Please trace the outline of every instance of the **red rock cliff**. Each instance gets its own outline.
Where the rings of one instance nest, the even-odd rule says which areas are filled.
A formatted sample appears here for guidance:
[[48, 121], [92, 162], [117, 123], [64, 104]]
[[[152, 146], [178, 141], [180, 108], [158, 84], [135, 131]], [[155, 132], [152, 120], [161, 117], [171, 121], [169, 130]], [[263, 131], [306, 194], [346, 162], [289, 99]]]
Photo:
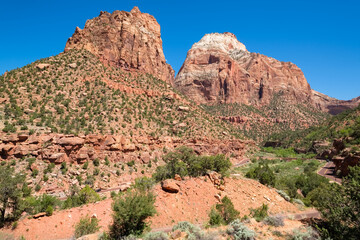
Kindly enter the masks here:
[[165, 57], [163, 51], [160, 30], [160, 26], [154, 17], [146, 13], [141, 13], [136, 6], [130, 12], [120, 11], [115, 11], [111, 14], [107, 12], [101, 12], [99, 16], [86, 22], [84, 29], [77, 27], [72, 37], [66, 42], [65, 52], [74, 49], [85, 49], [96, 55], [102, 60], [114, 66], [123, 68], [129, 70], [138, 70], [142, 72], [149, 73], [167, 82], [172, 82], [174, 77], [174, 71], [170, 65], [166, 63]]
[[215, 33], [205, 35], [199, 42], [194, 44], [187, 54], [187, 57], [174, 82], [174, 86], [192, 99], [199, 103], [241, 103], [255, 105], [263, 105], [268, 104], [275, 93], [282, 91], [285, 98], [292, 102], [312, 102], [312, 94], [311, 89], [304, 76], [303, 72], [294, 64], [289, 62], [285, 63], [269, 57], [260, 54], [248, 52], [245, 46], [237, 40], [234, 34], [228, 33]]

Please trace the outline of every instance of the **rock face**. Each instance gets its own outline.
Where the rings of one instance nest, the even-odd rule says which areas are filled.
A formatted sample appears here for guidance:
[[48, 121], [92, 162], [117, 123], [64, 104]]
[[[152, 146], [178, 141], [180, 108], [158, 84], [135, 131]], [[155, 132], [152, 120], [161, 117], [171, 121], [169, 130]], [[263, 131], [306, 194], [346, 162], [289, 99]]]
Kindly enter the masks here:
[[214, 33], [205, 35], [199, 42], [194, 44], [187, 54], [187, 57], [174, 82], [175, 87], [195, 101], [199, 103], [241, 103], [255, 105], [264, 105], [269, 103], [273, 95], [278, 92], [283, 92], [286, 99], [295, 102], [312, 102], [311, 98], [312, 94], [311, 89], [302, 72], [295, 64], [282, 62], [260, 54], [248, 52], [245, 46], [237, 40], [234, 34], [228, 33]]
[[360, 103], [360, 97], [355, 98], [347, 101], [343, 100], [339, 100], [328, 96], [319, 92], [312, 90], [313, 95], [313, 99], [316, 107], [321, 110], [329, 113], [335, 115], [344, 111], [350, 109], [357, 107]]
[[160, 31], [160, 26], [154, 17], [146, 13], [141, 13], [136, 6], [130, 12], [120, 11], [115, 11], [111, 14], [107, 12], [101, 12], [99, 16], [86, 22], [84, 29], [77, 27], [72, 37], [66, 42], [65, 52], [74, 49], [85, 49], [97, 56], [103, 61], [113, 66], [124, 68], [126, 70], [137, 70], [151, 74], [165, 81], [172, 82], [174, 77], [174, 70], [166, 62], [162, 47], [162, 43]]
[[270, 57], [265, 56], [257, 53], [250, 53], [243, 44], [238, 41], [234, 34], [230, 33], [214, 33], [207, 34], [188, 51], [187, 57], [174, 82], [174, 87], [198, 103], [205, 104], [239, 103], [256, 106], [261, 106], [268, 105], [275, 94], [279, 93], [283, 96], [285, 101], [296, 104], [301, 103], [310, 105], [322, 111], [332, 114], [337, 114], [347, 109], [353, 108], [359, 105], [360, 101], [360, 97], [347, 101], [338, 100], [317, 92], [311, 89], [301, 69], [294, 64], [289, 62], [282, 62]]

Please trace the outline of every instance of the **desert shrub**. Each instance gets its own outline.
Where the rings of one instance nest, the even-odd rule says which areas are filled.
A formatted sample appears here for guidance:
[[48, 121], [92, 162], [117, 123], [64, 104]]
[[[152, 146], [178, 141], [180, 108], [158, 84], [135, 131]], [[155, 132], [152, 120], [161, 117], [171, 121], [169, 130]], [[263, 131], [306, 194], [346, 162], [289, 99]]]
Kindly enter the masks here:
[[313, 229], [309, 227], [310, 228], [302, 229], [297, 229], [293, 231], [293, 235], [290, 238], [290, 240], [319, 240], [321, 239], [318, 234], [318, 233], [313, 230]]
[[35, 187], [35, 191], [37, 192], [41, 190], [41, 187], [38, 183]]
[[16, 222], [13, 222], [12, 226], [12, 230], [15, 230], [16, 229], [18, 225], [18, 221], [14, 221]]
[[225, 223], [228, 224], [233, 221], [238, 217], [240, 213], [235, 209], [233, 204], [231, 200], [226, 196], [223, 199], [222, 197], [221, 203], [217, 204], [216, 205], [216, 209], [219, 213]]
[[281, 216], [269, 216], [264, 218], [263, 223], [266, 223], [264, 224], [277, 227], [281, 226], [284, 226], [284, 218]]
[[159, 181], [170, 178], [174, 178], [176, 173], [182, 177], [187, 176], [191, 176], [195, 177], [205, 175], [209, 171], [215, 171], [223, 175], [225, 175], [231, 166], [231, 161], [222, 154], [214, 156], [198, 156], [194, 153], [193, 149], [185, 147], [179, 147], [175, 151], [167, 153], [163, 158], [167, 165], [158, 167], [155, 172], [153, 176], [155, 180]]
[[94, 166], [99, 166], [100, 164], [100, 162], [98, 158], [95, 158], [93, 161]]
[[52, 215], [54, 210], [52, 206], [50, 205], [46, 208], [46, 212], [45, 210], [47, 216], [51, 216]]
[[24, 199], [22, 203], [22, 207], [24, 211], [28, 212], [30, 214], [36, 214], [40, 212], [46, 212], [46, 213], [51, 215], [55, 207], [60, 205], [60, 200], [53, 196], [44, 194], [38, 197], [30, 196]]
[[212, 208], [209, 214], [209, 225], [212, 226], [218, 226], [223, 224], [224, 222], [223, 218], [218, 211], [214, 208]]
[[96, 202], [101, 200], [99, 195], [90, 187], [87, 184], [79, 193], [79, 197], [80, 201], [84, 204]]
[[89, 163], [90, 162], [86, 161], [83, 166], [83, 168], [85, 171], [88, 167]]
[[304, 202], [302, 200], [298, 199], [293, 199], [293, 202], [299, 205], [304, 206], [305, 206]]
[[80, 206], [84, 204], [86, 204], [96, 202], [101, 200], [99, 194], [94, 191], [90, 186], [86, 185], [83, 189], [79, 190], [78, 188], [74, 186], [72, 187], [70, 196], [63, 202], [62, 208], [65, 209]]
[[174, 226], [173, 225], [172, 231], [181, 230], [179, 231], [187, 233], [187, 239], [200, 239], [202, 238], [204, 234], [199, 227], [192, 224], [186, 221], [181, 221], [183, 222], [180, 222]]
[[277, 193], [287, 201], [290, 201], [292, 199], [287, 195], [288, 194], [283, 191], [281, 190], [276, 190]]
[[97, 232], [100, 228], [98, 224], [98, 222], [99, 222], [97, 218], [91, 218], [88, 216], [81, 218], [79, 222], [76, 224], [75, 229], [75, 237], [78, 238], [85, 235], [91, 234]]
[[148, 225], [148, 224], [145, 220], [149, 217], [153, 216], [156, 212], [154, 205], [155, 200], [155, 196], [149, 192], [133, 191], [129, 191], [124, 194], [119, 196], [114, 202], [112, 208], [114, 212], [113, 215], [113, 223], [110, 227], [110, 236], [115, 239], [119, 239], [132, 234], [136, 235], [140, 235]]
[[164, 232], [150, 232], [146, 234], [143, 239], [146, 240], [166, 240], [168, 239], [168, 235]]
[[227, 229], [227, 234], [228, 234], [234, 238], [236, 240], [255, 240], [255, 232], [249, 229], [238, 219], [237, 219], [230, 223], [230, 225]]
[[261, 204], [263, 205], [258, 208], [254, 209], [250, 209], [251, 213], [251, 216], [255, 218], [255, 220], [259, 222], [263, 220], [264, 218], [268, 216], [268, 205], [266, 204]]
[[146, 192], [151, 190], [155, 183], [155, 181], [151, 178], [146, 177], [142, 177], [140, 178], [136, 178], [135, 180], [135, 184], [132, 186], [136, 189], [140, 191]]

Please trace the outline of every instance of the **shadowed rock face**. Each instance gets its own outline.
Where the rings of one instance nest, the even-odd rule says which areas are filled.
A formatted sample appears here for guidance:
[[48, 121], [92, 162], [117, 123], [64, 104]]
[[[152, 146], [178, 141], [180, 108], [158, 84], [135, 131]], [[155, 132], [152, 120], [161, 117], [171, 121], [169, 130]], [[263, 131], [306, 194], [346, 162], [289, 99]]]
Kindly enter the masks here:
[[245, 46], [237, 40], [234, 34], [228, 33], [214, 33], [205, 35], [199, 42], [194, 44], [187, 54], [187, 57], [174, 82], [175, 87], [198, 103], [241, 103], [255, 105], [264, 105], [269, 103], [274, 93], [283, 92], [286, 100], [296, 102], [312, 102], [311, 98], [312, 94], [311, 89], [302, 72], [295, 64], [282, 62], [260, 54], [248, 52]]
[[113, 66], [124, 68], [126, 70], [134, 70], [149, 73], [167, 82], [172, 82], [174, 77], [174, 70], [166, 62], [162, 47], [162, 43], [160, 31], [160, 26], [154, 17], [145, 13], [141, 13], [136, 6], [130, 12], [120, 11], [115, 11], [111, 14], [107, 12], [101, 12], [99, 16], [93, 19], [87, 21], [83, 30], [77, 27], [72, 37], [66, 42], [65, 52], [74, 49], [85, 49], [97, 56], [103, 61], [108, 63]]
[[339, 114], [340, 113], [346, 110], [351, 109], [357, 107], [360, 103], [360, 97], [354, 98], [350, 100], [344, 101], [346, 100], [340, 100], [333, 98], [330, 97], [324, 94], [318, 92], [314, 90], [312, 90], [313, 94], [313, 98], [315, 103], [315, 106], [319, 109], [323, 111], [328, 112], [333, 115]]

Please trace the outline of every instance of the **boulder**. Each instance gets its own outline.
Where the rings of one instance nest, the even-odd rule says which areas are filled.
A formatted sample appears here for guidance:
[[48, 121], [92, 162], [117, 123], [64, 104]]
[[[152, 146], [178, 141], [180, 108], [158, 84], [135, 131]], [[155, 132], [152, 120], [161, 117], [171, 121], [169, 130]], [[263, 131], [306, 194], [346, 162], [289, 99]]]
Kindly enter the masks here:
[[32, 216], [34, 217], [32, 218], [36, 219], [41, 217], [45, 217], [46, 216], [46, 212], [41, 212]]
[[171, 179], [167, 179], [167, 180], [162, 181], [161, 186], [164, 191], [171, 193], [178, 193], [180, 189], [175, 180]]
[[49, 67], [51, 65], [49, 64], [37, 64], [36, 67], [37, 69], [42, 70], [43, 70]]
[[61, 164], [63, 162], [68, 162], [69, 160], [66, 154], [64, 153], [56, 153], [52, 154], [49, 158], [48, 156], [49, 161], [54, 163], [57, 164]]
[[189, 111], [189, 107], [183, 106], [179, 106], [178, 109], [178, 111], [182, 111], [187, 112]]
[[65, 138], [61, 138], [58, 142], [58, 144], [63, 145], [68, 145], [73, 146], [78, 145], [82, 145], [86, 142], [85, 141], [83, 138], [75, 137], [63, 137]]
[[67, 65], [69, 66], [69, 67], [74, 69], [78, 66], [77, 65], [76, 63], [72, 63]]

